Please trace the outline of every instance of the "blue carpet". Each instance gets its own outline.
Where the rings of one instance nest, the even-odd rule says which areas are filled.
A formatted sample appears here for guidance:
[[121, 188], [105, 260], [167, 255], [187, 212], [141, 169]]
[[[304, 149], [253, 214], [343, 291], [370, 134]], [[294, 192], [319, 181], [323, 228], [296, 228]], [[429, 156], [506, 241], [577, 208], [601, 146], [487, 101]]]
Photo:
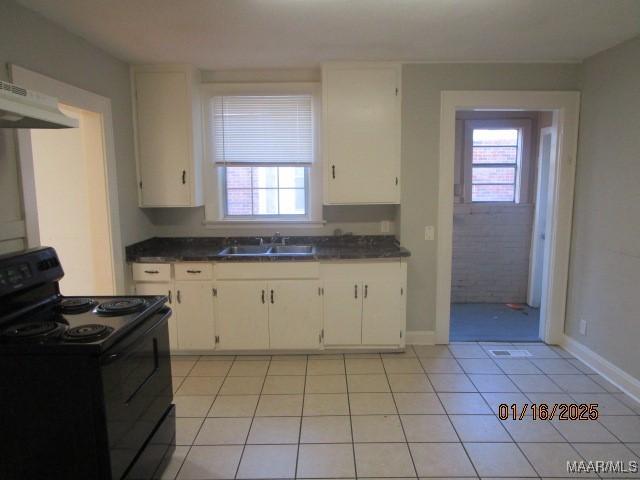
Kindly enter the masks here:
[[501, 304], [467, 303], [469, 304], [451, 304], [451, 313], [450, 341], [505, 341], [509, 342], [528, 341], [539, 341], [539, 309], [526, 306], [521, 310], [516, 310]]

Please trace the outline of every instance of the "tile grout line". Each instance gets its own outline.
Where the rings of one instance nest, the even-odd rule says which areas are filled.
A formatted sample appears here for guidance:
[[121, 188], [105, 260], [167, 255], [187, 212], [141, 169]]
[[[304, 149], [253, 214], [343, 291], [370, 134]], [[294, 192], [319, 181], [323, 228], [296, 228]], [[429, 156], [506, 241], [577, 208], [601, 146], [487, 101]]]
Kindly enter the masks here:
[[[411, 449], [397, 404], [395, 398], [395, 397], [384, 362], [384, 359], [381, 359], [382, 366], [389, 389], [390, 393], [402, 431], [405, 440], [404, 444], [406, 445], [412, 464], [414, 471], [416, 480], [419, 477]], [[418, 360], [416, 360], [420, 367], [424, 371], [422, 364]], [[414, 353], [415, 355], [415, 351], [412, 346], [410, 346]], [[430, 384], [430, 382], [427, 376], [427, 380]]]
[[[176, 473], [174, 479], [177, 479], [179, 477], [180, 473], [186, 462], [188, 455], [190, 454], [195, 441], [206, 421], [210, 412], [214, 405], [219, 393], [231, 370], [235, 362], [235, 357], [234, 357], [220, 385], [216, 391], [214, 395], [213, 401], [194, 437], [182, 462], [180, 467]], [[189, 371], [189, 374], [195, 366], [200, 360], [203, 356], [199, 356], [198, 360], [197, 360]], [[183, 378], [188, 378], [188, 375]]]
[[309, 360], [308, 356], [305, 356], [306, 359], [305, 364], [305, 369], [303, 386], [302, 399], [302, 405], [300, 415], [300, 423], [299, 427], [297, 447], [296, 452], [296, 458], [295, 462], [293, 478], [296, 479], [298, 478], [298, 466], [300, 454], [301, 442], [301, 437], [304, 418], [304, 408], [306, 392], [306, 387], [308, 366]]
[[[460, 437], [456, 428], [452, 421], [451, 421], [449, 413], [443, 403], [438, 392], [434, 388], [434, 392], [443, 409], [443, 410], [457, 437], [460, 445], [464, 452], [476, 475], [476, 478], [481, 478], [479, 473], [466, 448]], [[447, 345], [447, 348], [453, 357], [459, 365], [462, 368], [458, 361], [457, 357], [455, 357], [454, 352], [450, 350]]]
[[[238, 461], [235, 474], [233, 478], [235, 479], [238, 477], [239, 471], [244, 455], [249, 437], [255, 417], [259, 406], [266, 381], [267, 376], [272, 360], [272, 356], [269, 357], [260, 392], [258, 396], [258, 400], [252, 416], [248, 431], [247, 431], [244, 443], [242, 447], [242, 451]], [[233, 367], [233, 363], [229, 371], [230, 372]], [[234, 362], [234, 363], [238, 360], [235, 360]]]
[[353, 425], [351, 408], [350, 403], [350, 397], [348, 383], [348, 378], [346, 365], [347, 357], [343, 355], [343, 365], [345, 377], [346, 389], [346, 393], [348, 409], [350, 430], [351, 436], [352, 454], [354, 470], [354, 476], [355, 480], [358, 480], [358, 470], [356, 461], [355, 446], [355, 440], [353, 432]]

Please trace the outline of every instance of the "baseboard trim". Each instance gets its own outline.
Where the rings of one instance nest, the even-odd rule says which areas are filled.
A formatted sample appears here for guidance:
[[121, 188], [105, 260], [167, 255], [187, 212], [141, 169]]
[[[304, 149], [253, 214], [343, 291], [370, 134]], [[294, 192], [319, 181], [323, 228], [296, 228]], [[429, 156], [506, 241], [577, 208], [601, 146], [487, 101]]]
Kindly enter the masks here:
[[420, 330], [413, 331], [406, 331], [406, 344], [419, 345], [434, 345], [436, 337], [434, 331]]
[[640, 403], [640, 380], [621, 369], [578, 341], [564, 334], [560, 344], [567, 351], [586, 364], [592, 369], [604, 377], [625, 393]]

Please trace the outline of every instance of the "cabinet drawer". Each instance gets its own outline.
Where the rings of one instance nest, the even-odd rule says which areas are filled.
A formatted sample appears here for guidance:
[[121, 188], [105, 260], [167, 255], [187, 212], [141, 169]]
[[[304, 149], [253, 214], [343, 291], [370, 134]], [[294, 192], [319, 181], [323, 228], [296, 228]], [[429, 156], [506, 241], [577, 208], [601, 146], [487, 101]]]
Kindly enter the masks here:
[[211, 280], [213, 276], [213, 265], [209, 263], [178, 263], [174, 265], [175, 277], [176, 280]]
[[171, 264], [165, 263], [133, 263], [133, 279], [137, 282], [169, 282], [171, 279]]

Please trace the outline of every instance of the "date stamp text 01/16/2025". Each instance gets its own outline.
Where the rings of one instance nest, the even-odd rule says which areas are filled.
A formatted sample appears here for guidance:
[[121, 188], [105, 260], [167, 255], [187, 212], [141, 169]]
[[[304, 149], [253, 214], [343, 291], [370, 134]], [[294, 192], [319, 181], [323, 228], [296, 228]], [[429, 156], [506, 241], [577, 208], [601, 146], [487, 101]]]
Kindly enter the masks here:
[[598, 404], [567, 404], [563, 403], [557, 404], [536, 403], [512, 404], [499, 404], [498, 413], [498, 417], [502, 420], [523, 420], [528, 417], [534, 420], [552, 420], [557, 418], [559, 420], [570, 420], [593, 421], [599, 418]]

